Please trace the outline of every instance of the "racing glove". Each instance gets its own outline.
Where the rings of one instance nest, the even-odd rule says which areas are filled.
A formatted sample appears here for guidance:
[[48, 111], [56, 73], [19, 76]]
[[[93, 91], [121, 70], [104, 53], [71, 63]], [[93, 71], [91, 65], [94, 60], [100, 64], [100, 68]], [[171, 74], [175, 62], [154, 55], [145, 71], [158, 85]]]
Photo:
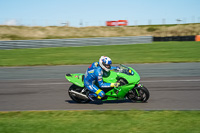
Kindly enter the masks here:
[[117, 65], [116, 70], [120, 70], [120, 67], [118, 66]]
[[119, 83], [111, 83], [111, 87], [116, 87], [116, 88], [121, 84]]
[[116, 68], [116, 70], [119, 70], [117, 71], [122, 72], [123, 68], [122, 70], [118, 65]]

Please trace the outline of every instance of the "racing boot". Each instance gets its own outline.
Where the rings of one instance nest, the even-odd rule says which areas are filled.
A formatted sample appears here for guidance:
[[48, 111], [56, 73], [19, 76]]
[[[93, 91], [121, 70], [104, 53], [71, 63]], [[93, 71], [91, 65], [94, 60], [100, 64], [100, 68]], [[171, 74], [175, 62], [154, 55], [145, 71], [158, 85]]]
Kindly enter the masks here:
[[107, 99], [107, 96], [104, 96], [102, 97], [96, 94], [92, 93], [91, 92], [88, 96], [88, 98], [92, 101], [103, 100]]
[[97, 96], [97, 95], [93, 93], [89, 93], [88, 96], [88, 98], [92, 101], [96, 101], [94, 100], [98, 98], [96, 98]]

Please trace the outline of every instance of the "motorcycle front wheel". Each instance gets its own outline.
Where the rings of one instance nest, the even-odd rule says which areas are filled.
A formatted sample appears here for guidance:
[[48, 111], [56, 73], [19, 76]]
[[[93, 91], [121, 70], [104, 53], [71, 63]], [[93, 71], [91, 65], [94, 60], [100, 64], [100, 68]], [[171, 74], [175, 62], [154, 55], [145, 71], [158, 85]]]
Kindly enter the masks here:
[[147, 88], [143, 86], [144, 87], [140, 87], [134, 88], [128, 92], [127, 97], [127, 98], [133, 102], [147, 102], [148, 98], [149, 100], [150, 94]]

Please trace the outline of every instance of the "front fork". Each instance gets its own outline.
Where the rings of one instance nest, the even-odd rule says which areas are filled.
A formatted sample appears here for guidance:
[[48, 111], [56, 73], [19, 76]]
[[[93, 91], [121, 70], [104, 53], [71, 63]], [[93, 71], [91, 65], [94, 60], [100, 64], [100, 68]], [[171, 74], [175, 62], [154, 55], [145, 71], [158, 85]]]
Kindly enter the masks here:
[[140, 95], [137, 89], [141, 87], [143, 87], [143, 85], [139, 83], [140, 84], [138, 84], [134, 87], [138, 97], [140, 96]]

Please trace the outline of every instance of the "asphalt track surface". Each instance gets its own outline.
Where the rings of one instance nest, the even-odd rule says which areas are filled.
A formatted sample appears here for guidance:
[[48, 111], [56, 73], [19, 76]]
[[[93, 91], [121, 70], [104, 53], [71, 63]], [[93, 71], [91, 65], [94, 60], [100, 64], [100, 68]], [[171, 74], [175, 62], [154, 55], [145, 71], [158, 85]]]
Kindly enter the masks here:
[[83, 65], [75, 66], [77, 65], [61, 66], [48, 66], [26, 67], [0, 67], [0, 111], [13, 111], [36, 110], [128, 110], [132, 109], [143, 110], [200, 110], [200, 63], [163, 63], [159, 64], [126, 64], [132, 67], [139, 73], [141, 78], [141, 82], [147, 87], [150, 92], [150, 98], [147, 103], [133, 103], [127, 100], [123, 101], [92, 102], [85, 104], [79, 104], [72, 101], [69, 97], [67, 91], [71, 84], [64, 77], [66, 73], [84, 73], [88, 66], [89, 65]]

